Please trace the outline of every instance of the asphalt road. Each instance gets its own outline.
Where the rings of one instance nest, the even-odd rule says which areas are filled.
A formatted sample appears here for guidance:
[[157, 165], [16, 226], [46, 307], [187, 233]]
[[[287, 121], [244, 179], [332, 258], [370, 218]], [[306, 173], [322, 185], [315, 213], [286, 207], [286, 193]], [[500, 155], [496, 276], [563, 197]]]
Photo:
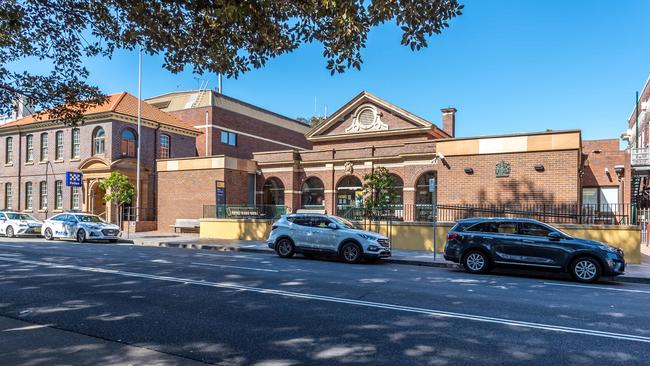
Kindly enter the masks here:
[[[173, 356], [171, 363], [198, 362], [227, 365], [361, 364], [380, 365], [499, 365], [507, 364], [576, 365], [650, 364], [650, 285], [609, 282], [584, 286], [550, 276], [526, 276], [507, 274], [471, 275], [457, 270], [388, 264], [350, 265], [330, 260], [282, 259], [272, 255], [103, 244], [84, 244], [1, 238], [0, 243], [0, 316], [103, 340]], [[9, 334], [0, 331], [0, 357], [2, 365], [37, 365], [37, 355], [58, 350], [24, 346], [19, 353], [3, 340]], [[100, 351], [82, 350], [74, 354], [74, 364], [101, 364]]]

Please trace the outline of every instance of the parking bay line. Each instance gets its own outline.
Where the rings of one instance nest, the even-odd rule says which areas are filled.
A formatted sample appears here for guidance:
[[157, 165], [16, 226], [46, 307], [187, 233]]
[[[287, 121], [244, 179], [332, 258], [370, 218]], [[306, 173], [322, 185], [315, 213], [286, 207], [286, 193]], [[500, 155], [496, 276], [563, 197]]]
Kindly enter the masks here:
[[435, 317], [457, 319], [525, 328], [551, 331], [562, 333], [577, 334], [636, 342], [650, 343], [650, 337], [641, 336], [630, 334], [618, 333], [548, 324], [530, 322], [460, 313], [375, 302], [287, 291], [240, 285], [223, 282], [214, 282], [148, 274], [95, 267], [88, 267], [72, 265], [66, 265], [49, 262], [18, 259], [0, 255], [0, 261], [12, 262], [24, 264], [37, 265], [57, 269], [65, 269], [132, 277], [218, 288], [295, 298], [353, 305], [412, 313], [434, 316]]
[[609, 287], [605, 287], [592, 285], [585, 285], [567, 284], [547, 282], [542, 283], [546, 285], [559, 286], [567, 287], [584, 288], [593, 290], [595, 289], [599, 290], [616, 291], [626, 292], [650, 294], [650, 291], [646, 290], [625, 289], [621, 289]]
[[240, 269], [251, 270], [267, 272], [279, 272], [279, 270], [265, 269], [247, 267], [235, 266], [225, 265], [215, 264], [205, 263], [193, 262], [190, 264], [197, 265], [209, 266], [218, 267], [229, 268]]

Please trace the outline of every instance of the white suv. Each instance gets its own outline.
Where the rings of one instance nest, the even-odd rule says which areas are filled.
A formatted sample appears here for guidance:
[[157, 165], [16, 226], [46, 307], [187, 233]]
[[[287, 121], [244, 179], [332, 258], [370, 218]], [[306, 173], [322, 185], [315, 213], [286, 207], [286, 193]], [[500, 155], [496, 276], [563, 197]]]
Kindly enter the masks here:
[[280, 257], [287, 258], [291, 257], [296, 253], [300, 253], [306, 256], [311, 256], [317, 254], [332, 254], [338, 256], [348, 263], [356, 263], [365, 258], [368, 262], [374, 262], [383, 257], [389, 257], [391, 253], [390, 244], [387, 237], [377, 233], [358, 229], [354, 224], [344, 218], [319, 214], [290, 214], [282, 217], [272, 225], [272, 229], [267, 243], [270, 248], [275, 250]]
[[46, 240], [51, 240], [55, 238], [75, 239], [79, 242], [83, 242], [91, 240], [107, 240], [111, 242], [115, 242], [119, 239], [120, 233], [120, 228], [116, 225], [107, 222], [98, 216], [88, 213], [70, 212], [56, 215], [46, 220], [43, 224], [42, 230]]
[[28, 214], [10, 211], [0, 211], [0, 233], [7, 237], [22, 236], [40, 236], [41, 232], [42, 222]]

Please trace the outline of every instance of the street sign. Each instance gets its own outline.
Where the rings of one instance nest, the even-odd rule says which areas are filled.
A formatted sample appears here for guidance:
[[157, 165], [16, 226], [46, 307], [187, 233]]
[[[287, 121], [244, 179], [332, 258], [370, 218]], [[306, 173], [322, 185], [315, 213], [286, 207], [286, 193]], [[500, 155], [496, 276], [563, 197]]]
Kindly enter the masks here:
[[81, 172], [66, 172], [66, 186], [81, 187], [82, 185], [82, 178], [83, 176]]

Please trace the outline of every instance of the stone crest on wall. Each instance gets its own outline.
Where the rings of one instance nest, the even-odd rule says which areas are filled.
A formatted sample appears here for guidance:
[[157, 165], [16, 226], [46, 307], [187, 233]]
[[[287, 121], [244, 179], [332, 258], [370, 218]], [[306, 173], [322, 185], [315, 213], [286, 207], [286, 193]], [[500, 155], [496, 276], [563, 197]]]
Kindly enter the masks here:
[[353, 172], [353, 163], [349, 161], [344, 164], [344, 172], [347, 174], [352, 174]]
[[351, 125], [344, 131], [347, 133], [366, 132], [373, 131], [380, 131], [389, 129], [388, 125], [381, 120], [381, 114], [374, 105], [366, 104], [361, 106], [355, 111]]
[[511, 168], [510, 164], [504, 161], [502, 161], [498, 163], [497, 162], [495, 172], [496, 170], [496, 177], [508, 177], [510, 174]]

